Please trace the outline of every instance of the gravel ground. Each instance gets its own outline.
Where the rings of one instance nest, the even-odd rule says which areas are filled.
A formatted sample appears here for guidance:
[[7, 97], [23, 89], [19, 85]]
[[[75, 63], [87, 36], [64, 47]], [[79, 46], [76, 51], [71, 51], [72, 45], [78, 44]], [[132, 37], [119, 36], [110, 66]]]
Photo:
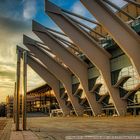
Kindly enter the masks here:
[[140, 116], [138, 117], [100, 117], [102, 118], [96, 117], [51, 117], [53, 118], [47, 117], [38, 117], [28, 118], [28, 128], [32, 131], [42, 140], [62, 140], [66, 138], [66, 136], [140, 136]]

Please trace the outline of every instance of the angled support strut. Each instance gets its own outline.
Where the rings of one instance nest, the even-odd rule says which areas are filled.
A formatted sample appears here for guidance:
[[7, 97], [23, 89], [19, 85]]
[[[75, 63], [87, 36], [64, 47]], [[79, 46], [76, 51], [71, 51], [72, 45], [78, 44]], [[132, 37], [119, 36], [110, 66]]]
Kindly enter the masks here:
[[70, 114], [70, 110], [66, 105], [64, 100], [62, 99], [61, 98], [59, 92], [60, 92], [59, 87], [59, 80], [54, 76], [42, 65], [33, 58], [30, 56], [28, 56], [28, 65], [31, 66], [32, 69], [45, 81], [51, 86], [53, 90], [55, 95], [60, 107], [62, 110], [64, 116], [68, 115]]
[[[84, 5], [96, 18], [101, 24], [108, 32], [110, 35], [124, 52], [125, 52], [130, 59], [131, 62], [136, 69], [138, 74], [140, 75], [140, 54], [139, 56], [140, 48], [139, 46], [140, 42], [140, 38], [135, 31], [134, 31], [114, 13], [113, 12], [102, 0], [81, 0], [81, 1]], [[107, 18], [104, 18], [105, 17]]]
[[110, 61], [109, 60], [111, 56], [102, 48], [98, 45], [96, 41], [91, 38], [87, 33], [82, 30], [69, 18], [64, 14], [60, 8], [50, 2], [46, 0], [45, 7], [46, 12], [52, 19], [66, 34], [79, 48], [89, 59], [98, 69], [104, 80], [105, 84], [106, 85], [110, 95], [112, 97], [114, 104], [115, 107], [118, 114], [119, 115], [123, 115], [126, 113], [126, 109], [127, 103], [120, 98], [119, 94], [119, 90], [113, 87], [111, 83], [110, 65]]
[[83, 111], [83, 107], [79, 104], [77, 99], [72, 94], [72, 85], [71, 87], [72, 82], [71, 79], [72, 73], [69, 71], [56, 61], [43, 50], [38, 46], [40, 45], [35, 45], [35, 41], [32, 39], [26, 36], [24, 36], [24, 45], [26, 45], [26, 46], [30, 51], [34, 53], [37, 58], [46, 66], [48, 70], [60, 80], [64, 85], [71, 102], [76, 114], [78, 115], [82, 115], [84, 110]]
[[95, 94], [91, 94], [88, 89], [88, 81], [87, 66], [84, 62], [80, 60], [77, 56], [72, 53], [61, 43], [45, 29], [46, 28], [42, 26], [35, 22], [33, 22], [33, 30], [36, 35], [51, 49], [53, 53], [63, 61], [69, 68], [78, 78], [80, 82], [84, 92], [84, 94], [86, 97], [93, 113], [95, 115], [96, 115], [100, 114], [102, 110], [101, 107], [102, 107], [101, 104], [97, 103], [96, 99]]

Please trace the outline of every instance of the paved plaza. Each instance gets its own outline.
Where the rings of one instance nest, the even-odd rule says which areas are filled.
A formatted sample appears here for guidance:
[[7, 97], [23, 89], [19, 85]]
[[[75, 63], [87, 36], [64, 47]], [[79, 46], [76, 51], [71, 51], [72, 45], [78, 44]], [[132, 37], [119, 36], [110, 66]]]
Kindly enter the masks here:
[[135, 135], [140, 136], [140, 117], [93, 117], [64, 117], [66, 118], [60, 117], [51, 117], [53, 118], [45, 117], [38, 118], [28, 118], [28, 126], [31, 131], [39, 137], [39, 139], [44, 140], [48, 139], [53, 140], [62, 140], [66, 138], [66, 136], [137, 136]]
[[[0, 140], [64, 140], [71, 137], [68, 136], [120, 136], [139, 136], [140, 138], [140, 118], [139, 116], [135, 117], [130, 116], [132, 117], [29, 117], [28, 120], [28, 130], [26, 131], [15, 131], [14, 124], [12, 119], [0, 118]], [[82, 139], [86, 140], [86, 137]]]

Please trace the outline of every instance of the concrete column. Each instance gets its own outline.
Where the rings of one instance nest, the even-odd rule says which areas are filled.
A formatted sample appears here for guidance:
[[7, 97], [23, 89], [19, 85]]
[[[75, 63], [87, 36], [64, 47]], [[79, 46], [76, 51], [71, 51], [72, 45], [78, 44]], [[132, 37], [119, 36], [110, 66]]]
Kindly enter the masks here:
[[15, 118], [16, 114], [16, 81], [15, 83], [14, 92], [14, 96], [13, 109], [13, 116], [14, 124], [16, 122]]
[[30, 38], [26, 36], [24, 36], [24, 45], [26, 45], [26, 46], [30, 51], [34, 53], [37, 58], [46, 66], [48, 70], [58, 78], [64, 85], [67, 91], [67, 93], [69, 97], [73, 107], [75, 111], [78, 116], [83, 114], [84, 110], [82, 106], [80, 106], [79, 102], [78, 104], [78, 99], [72, 95], [72, 78], [71, 80], [72, 73], [69, 71], [56, 61], [43, 50], [41, 48], [34, 44], [34, 40], [33, 40]]
[[23, 79], [22, 83], [23, 87], [22, 85], [22, 124], [23, 130], [26, 130], [27, 122], [26, 107], [27, 109], [26, 104], [27, 100], [26, 100], [27, 86], [27, 53], [25, 50], [23, 53], [23, 77], [22, 81]]
[[16, 96], [15, 111], [15, 123], [16, 121], [15, 125], [15, 129], [17, 132], [20, 128], [19, 129], [20, 119], [20, 73], [21, 59], [21, 53], [17, 48], [17, 64], [16, 79]]
[[124, 22], [112, 11], [110, 7], [106, 5], [103, 1], [99, 0], [81, 0], [81, 1], [84, 5], [96, 18], [100, 23], [103, 26], [113, 39], [125, 53], [126, 53], [134, 67], [135, 67], [139, 75], [140, 75], [140, 54], [139, 56], [140, 48], [139, 46], [140, 42], [140, 38], [137, 33], [133, 30]]
[[94, 115], [96, 115], [100, 114], [102, 110], [101, 109], [101, 104], [97, 103], [96, 99], [95, 94], [90, 93], [88, 89], [88, 74], [87, 70], [88, 66], [74, 54], [67, 49], [64, 45], [55, 39], [44, 27], [36, 22], [33, 22], [33, 30], [36, 35], [51, 49], [53, 53], [63, 61], [70, 69], [78, 78], [82, 86], [84, 93], [85, 94], [90, 106], [92, 111]]

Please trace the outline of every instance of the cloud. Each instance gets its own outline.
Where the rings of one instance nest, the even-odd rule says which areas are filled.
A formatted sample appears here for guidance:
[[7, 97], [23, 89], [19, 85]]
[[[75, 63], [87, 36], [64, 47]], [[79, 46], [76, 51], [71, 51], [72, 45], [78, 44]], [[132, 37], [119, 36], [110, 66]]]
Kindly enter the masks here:
[[13, 95], [14, 93], [14, 92], [13, 88], [8, 88], [8, 89], [4, 87], [2, 87], [0, 88], [1, 96], [0, 101], [5, 102], [6, 100], [6, 96], [4, 95]]
[[70, 7], [70, 5], [74, 2], [78, 0], [51, 0], [52, 3], [56, 4], [56, 5], [61, 7], [62, 8]]
[[[78, 14], [84, 17], [88, 17], [90, 19], [94, 21], [96, 21], [96, 20], [89, 12], [80, 2], [81, 1], [76, 1], [72, 6], [70, 10], [74, 13]], [[85, 20], [72, 16], [73, 18], [86, 25], [87, 26], [91, 27], [89, 28], [94, 28], [95, 26], [96, 25]]]
[[[5, 101], [5, 97], [8, 95], [13, 95], [14, 91], [14, 87], [16, 71], [16, 45], [19, 44], [21, 45], [22, 44], [23, 34], [31, 34], [31, 23], [30, 23], [26, 20], [23, 19], [21, 12], [18, 18], [17, 14], [16, 13], [19, 11], [11, 11], [11, 13], [10, 14], [9, 10], [6, 11], [5, 8], [7, 6], [11, 7], [9, 3], [9, 0], [5, 0], [2, 4], [4, 7], [3, 8], [1, 9], [0, 8], [0, 78], [0, 89], [1, 95], [0, 102], [3, 101]], [[30, 77], [28, 83], [29, 89], [36, 87], [38, 84], [42, 83], [41, 79], [33, 72], [29, 68], [28, 73], [31, 75], [27, 75]], [[15, 3], [16, 0], [15, 0], [12, 2], [14, 6], [12, 6], [13, 8], [16, 4]], [[13, 17], [10, 15], [15, 15], [16, 14], [13, 19]], [[1, 1], [0, 2], [0, 7], [1, 8]], [[6, 8], [8, 9], [12, 9], [10, 8]], [[5, 13], [3, 14], [1, 14], [1, 13]], [[6, 4], [5, 6], [4, 5], [5, 4]]]
[[3, 66], [2, 69], [0, 67], [0, 75], [1, 79], [7, 78], [6, 79], [8, 78], [14, 80], [15, 78], [15, 70], [12, 70], [10, 66], [9, 69], [6, 69], [5, 67], [5, 70]]
[[87, 14], [87, 11], [84, 7], [80, 2], [81, 1], [76, 1], [78, 2], [75, 2], [71, 9], [72, 11], [73, 12], [84, 16], [85, 15]]
[[23, 17], [27, 20], [34, 18], [36, 14], [36, 0], [25, 0], [24, 3], [23, 13]]
[[0, 3], [0, 16], [3, 16], [8, 17], [14, 19], [21, 20], [22, 18], [22, 10], [23, 12], [22, 4], [22, 0], [12, 0], [12, 3], [11, 0], [1, 0]]
[[12, 3], [11, 0], [1, 0], [0, 3], [0, 16], [2, 16], [13, 19], [22, 21], [26, 20], [27, 21], [31, 21], [31, 19], [36, 15], [37, 3], [36, 5], [37, 0], [12, 0]]
[[[23, 32], [27, 30], [27, 27], [29, 29], [30, 24], [29, 23], [24, 21], [18, 20], [12, 18], [1, 16], [0, 17], [0, 27], [2, 30], [3, 26], [5, 29], [5, 33], [11, 33], [15, 35], [18, 31], [19, 34], [19, 32]], [[0, 33], [1, 32], [3, 31], [0, 31]]]
[[27, 75], [28, 81], [28, 91], [34, 88], [40, 86], [38, 85], [42, 85], [46, 83], [43, 79], [42, 81], [42, 78], [34, 72], [34, 71], [29, 65], [28, 67], [28, 77]]
[[7, 96], [9, 94], [13, 94], [14, 90], [15, 73], [15, 64], [16, 60], [15, 49], [15, 42], [17, 42], [18, 37], [13, 34], [12, 35], [12, 31], [8, 32], [10, 33], [8, 34], [7, 26], [0, 26], [2, 27], [0, 31], [0, 62], [0, 92], [2, 93], [1, 96], [0, 101], [5, 101], [5, 96]]
[[11, 64], [15, 63], [16, 57], [16, 45], [21, 43], [22, 41], [23, 36], [22, 38], [22, 36], [24, 32], [29, 32], [30, 27], [31, 28], [29, 24], [25, 22], [18, 21], [14, 19], [12, 19], [5, 17], [0, 17], [0, 46], [1, 46], [0, 49], [0, 63], [4, 63], [7, 64], [11, 63]]

